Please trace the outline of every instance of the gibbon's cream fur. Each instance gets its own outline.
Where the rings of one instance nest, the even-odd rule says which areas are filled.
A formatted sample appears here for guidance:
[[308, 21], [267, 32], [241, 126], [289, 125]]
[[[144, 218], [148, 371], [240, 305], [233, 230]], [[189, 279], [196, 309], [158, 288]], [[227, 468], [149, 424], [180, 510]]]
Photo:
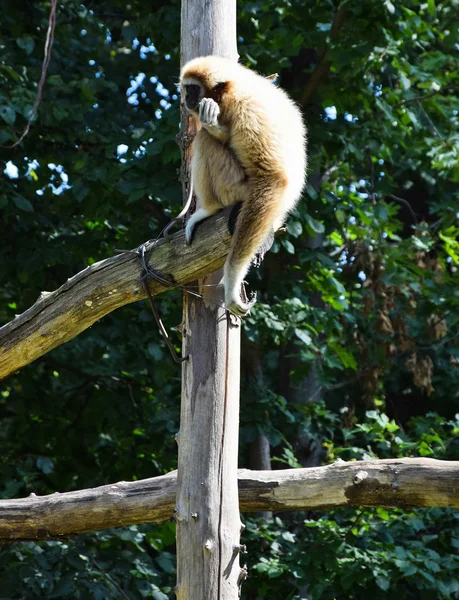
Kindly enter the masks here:
[[198, 203], [197, 209], [186, 224], [186, 241], [191, 244], [194, 228], [198, 222], [210, 216], [222, 208], [243, 201], [224, 270], [225, 304], [230, 311], [241, 316], [247, 314], [254, 301], [245, 304], [241, 296], [241, 286], [254, 256], [267, 237], [280, 227], [287, 214], [295, 205], [300, 196], [305, 181], [306, 161], [306, 133], [300, 111], [288, 95], [267, 79], [235, 62], [214, 56], [193, 59], [183, 67], [180, 79], [182, 96], [188, 109], [199, 119], [200, 129], [195, 139], [191, 167], [193, 184]]

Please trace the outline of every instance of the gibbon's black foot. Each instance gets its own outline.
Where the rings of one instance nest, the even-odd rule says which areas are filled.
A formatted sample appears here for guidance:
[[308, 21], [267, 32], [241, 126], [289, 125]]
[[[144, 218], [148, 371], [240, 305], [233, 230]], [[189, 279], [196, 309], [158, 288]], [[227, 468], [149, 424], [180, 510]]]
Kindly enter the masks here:
[[[252, 265], [257, 268], [260, 267], [265, 255], [273, 245], [275, 237], [274, 230], [272, 230], [261, 245], [256, 252], [254, 257], [252, 260]], [[228, 219], [228, 228], [231, 235], [233, 235], [236, 227], [237, 220], [241, 210], [243, 202], [241, 201], [233, 205], [233, 206]]]

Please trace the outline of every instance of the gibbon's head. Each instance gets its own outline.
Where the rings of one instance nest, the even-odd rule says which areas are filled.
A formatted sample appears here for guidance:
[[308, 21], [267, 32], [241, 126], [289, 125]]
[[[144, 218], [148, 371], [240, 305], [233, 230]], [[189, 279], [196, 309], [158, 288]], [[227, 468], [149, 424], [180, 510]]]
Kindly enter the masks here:
[[180, 78], [181, 92], [188, 110], [192, 112], [198, 113], [199, 109], [199, 103], [204, 97], [211, 98], [220, 104], [223, 96], [231, 87], [232, 72], [237, 64], [227, 59], [213, 56], [207, 56], [194, 59], [185, 64], [182, 70]]

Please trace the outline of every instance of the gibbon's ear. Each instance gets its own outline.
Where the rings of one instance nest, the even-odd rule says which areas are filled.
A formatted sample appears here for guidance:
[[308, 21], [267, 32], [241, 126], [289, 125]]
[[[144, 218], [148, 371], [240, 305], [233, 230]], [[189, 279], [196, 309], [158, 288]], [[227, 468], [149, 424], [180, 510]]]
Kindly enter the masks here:
[[231, 82], [227, 81], [219, 82], [214, 86], [210, 95], [219, 105], [221, 102], [222, 98], [224, 94], [229, 92], [232, 86]]

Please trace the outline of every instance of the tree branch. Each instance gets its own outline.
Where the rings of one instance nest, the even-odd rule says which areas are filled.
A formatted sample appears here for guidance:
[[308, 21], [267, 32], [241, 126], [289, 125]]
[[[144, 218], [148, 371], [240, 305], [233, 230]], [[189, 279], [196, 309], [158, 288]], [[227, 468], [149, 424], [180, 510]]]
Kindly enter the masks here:
[[[405, 458], [345, 463], [341, 461], [322, 467], [273, 471], [238, 471], [240, 510], [248, 512], [324, 509], [351, 506], [379, 506], [404, 508], [421, 507], [440, 507], [459, 508], [457, 485], [459, 474], [459, 462], [450, 462], [424, 458]], [[33, 495], [25, 499], [0, 500], [0, 540], [53, 539], [111, 527], [125, 526], [147, 522], [160, 522], [173, 518], [176, 492], [176, 471], [159, 477], [133, 482], [121, 482], [96, 488], [41, 497]]]
[[[143, 270], [140, 259], [135, 254], [126, 252], [91, 265], [70, 279], [55, 292], [44, 292], [33, 306], [0, 329], [0, 379], [23, 367], [54, 348], [70, 340], [107, 314], [122, 306], [146, 298], [141, 281]], [[226, 223], [231, 209], [227, 209], [200, 225], [192, 245], [186, 246], [183, 232], [173, 235], [168, 242], [161, 240], [156, 246], [153, 241], [147, 244], [148, 266], [170, 282], [169, 286], [152, 279], [148, 282], [151, 293], [155, 295], [173, 287], [182, 286], [222, 267], [228, 253], [231, 237]]]
[[458, 86], [451, 84], [452, 85], [445, 86], [437, 90], [435, 90], [429, 93], [424, 95], [420, 95], [405, 99], [393, 105], [392, 109], [398, 108], [412, 102], [422, 102], [425, 100], [440, 94], [448, 90], [458, 89]]
[[[331, 66], [331, 61], [326, 58], [330, 48], [330, 44], [325, 47], [325, 48], [315, 69], [308, 80], [303, 90], [300, 101], [303, 106], [306, 105], [316, 90], [322, 78], [327, 75]], [[330, 30], [330, 36], [329, 38], [331, 42], [335, 41], [342, 26], [343, 26], [348, 10], [348, 5], [340, 5], [337, 10]]]

